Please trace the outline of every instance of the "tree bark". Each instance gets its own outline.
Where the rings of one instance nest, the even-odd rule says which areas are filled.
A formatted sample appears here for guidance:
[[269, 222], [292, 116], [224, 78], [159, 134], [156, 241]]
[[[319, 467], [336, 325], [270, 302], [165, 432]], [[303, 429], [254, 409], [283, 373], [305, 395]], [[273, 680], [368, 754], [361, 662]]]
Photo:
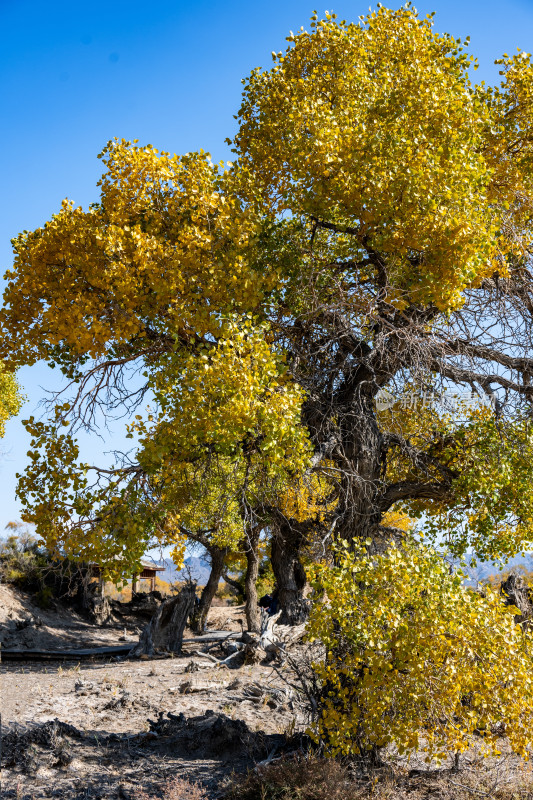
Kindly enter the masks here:
[[291, 625], [300, 624], [306, 620], [309, 612], [309, 603], [304, 599], [303, 592], [306, 582], [306, 574], [300, 559], [299, 553], [303, 540], [303, 534], [288, 522], [279, 522], [273, 534], [271, 548], [271, 561], [276, 581], [282, 613], [278, 624]]
[[[378, 532], [382, 516], [380, 505], [382, 490], [382, 478], [384, 442], [378, 426], [374, 410], [374, 405], [371, 393], [357, 391], [355, 395], [340, 413], [341, 426], [341, 457], [338, 461], [343, 473], [341, 481], [341, 496], [337, 511], [338, 515], [338, 523], [336, 529], [336, 538], [343, 540], [353, 547], [363, 545], [372, 550], [379, 537]], [[373, 543], [369, 545], [364, 544], [368, 541]]]
[[531, 627], [533, 623], [533, 605], [531, 592], [521, 575], [511, 573], [504, 582], [501, 583], [500, 592], [504, 599], [505, 605], [516, 607], [520, 613], [515, 616], [515, 623], [522, 624], [526, 627]]
[[259, 558], [258, 551], [260, 528], [256, 527], [249, 532], [246, 543], [246, 553], [247, 565], [245, 579], [245, 613], [249, 632], [260, 633], [260, 615], [258, 603], [257, 587], [257, 583], [259, 568]]
[[189, 582], [180, 592], [177, 596], [163, 602], [141, 634], [138, 645], [133, 649], [131, 655], [137, 656], [144, 655], [152, 655], [158, 650], [164, 650], [177, 653], [181, 652], [183, 633], [189, 616], [194, 606], [195, 598], [195, 585]]
[[232, 578], [224, 571], [222, 575], [223, 580], [230, 586], [236, 590], [240, 596], [245, 597], [245, 590], [244, 586], [241, 581]]
[[221, 548], [215, 545], [211, 545], [208, 550], [211, 560], [211, 571], [207, 582], [203, 589], [198, 606], [194, 610], [191, 616], [191, 628], [196, 633], [202, 633], [205, 627], [207, 616], [224, 570], [224, 564], [228, 552], [228, 548]]

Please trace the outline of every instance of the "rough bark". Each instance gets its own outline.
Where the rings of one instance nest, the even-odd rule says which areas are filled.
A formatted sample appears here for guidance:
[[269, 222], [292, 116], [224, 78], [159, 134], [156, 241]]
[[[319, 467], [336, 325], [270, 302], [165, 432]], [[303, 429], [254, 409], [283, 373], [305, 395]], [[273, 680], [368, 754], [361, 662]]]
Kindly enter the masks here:
[[194, 610], [191, 616], [191, 628], [196, 633], [202, 633], [204, 630], [208, 613], [217, 590], [224, 571], [224, 565], [228, 550], [227, 548], [222, 548], [212, 545], [208, 549], [211, 560], [211, 570], [209, 578], [203, 589], [198, 605]]
[[341, 454], [340, 461], [344, 464], [343, 475], [341, 482], [341, 496], [338, 508], [338, 520], [335, 533], [337, 538], [356, 545], [369, 540], [373, 542], [377, 537], [382, 515], [380, 507], [381, 490], [381, 475], [383, 467], [383, 439], [378, 427], [371, 394], [357, 392], [354, 398], [349, 401], [341, 414]]
[[181, 653], [183, 635], [187, 620], [194, 606], [196, 593], [194, 584], [188, 583], [177, 596], [163, 602], [151, 620], [141, 634], [138, 645], [133, 649], [131, 655], [135, 656], [146, 655], [153, 655], [156, 651], [161, 650], [177, 653]]
[[248, 631], [255, 633], [260, 633], [260, 613], [258, 604], [257, 583], [259, 568], [259, 557], [258, 553], [259, 537], [259, 528], [252, 530], [249, 534], [247, 541], [246, 555], [247, 565], [245, 579], [245, 611]]
[[520, 613], [514, 616], [516, 624], [524, 624], [529, 628], [533, 623], [533, 604], [530, 591], [521, 576], [512, 572], [501, 585], [500, 590], [506, 605], [515, 606]]
[[103, 625], [107, 623], [111, 616], [111, 607], [108, 598], [100, 594], [99, 587], [92, 583], [86, 584], [83, 589], [82, 602], [82, 607], [84, 612], [95, 625]]
[[306, 583], [306, 574], [300, 559], [299, 551], [303, 541], [303, 537], [300, 531], [291, 526], [288, 522], [282, 522], [277, 525], [277, 529], [273, 535], [271, 547], [271, 561], [277, 585], [280, 606], [282, 611], [279, 623], [283, 625], [296, 625], [306, 621], [309, 611], [309, 604], [302, 594]]

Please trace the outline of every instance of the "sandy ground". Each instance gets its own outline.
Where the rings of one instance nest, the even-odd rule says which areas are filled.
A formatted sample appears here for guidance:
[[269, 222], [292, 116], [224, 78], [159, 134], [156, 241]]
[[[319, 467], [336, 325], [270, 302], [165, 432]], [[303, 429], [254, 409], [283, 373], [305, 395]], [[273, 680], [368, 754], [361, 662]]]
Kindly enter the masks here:
[[[225, 778], [234, 769], [245, 769], [277, 747], [294, 731], [293, 693], [271, 665], [217, 666], [191, 652], [199, 646], [187, 645], [180, 657], [145, 660], [116, 660], [104, 662], [4, 662], [1, 666], [2, 717], [4, 741], [2, 797], [32, 800], [39, 798], [135, 798], [140, 789], [159, 785], [169, 775], [183, 774], [197, 778], [210, 789], [211, 797], [218, 797]], [[45, 647], [82, 647], [115, 644], [124, 634], [122, 627], [96, 628], [71, 611], [44, 612], [34, 607], [28, 597], [0, 586], [0, 622], [3, 638], [10, 646]], [[240, 630], [243, 608], [212, 608], [208, 622], [209, 629]], [[134, 639], [135, 630], [129, 631], [128, 638]], [[20, 629], [20, 621], [30, 621]]]
[[[0, 585], [0, 642], [3, 648], [49, 649], [54, 650], [117, 645], [119, 636], [124, 633], [123, 626], [114, 625], [103, 627], [98, 627], [92, 624], [75, 612], [58, 604], [47, 610], [42, 609], [36, 605], [28, 594]], [[128, 635], [137, 636], [139, 625], [128, 625], [125, 630]]]
[[[7, 727], [47, 722], [56, 719], [74, 725], [82, 730], [122, 733], [132, 730], [148, 730], [147, 717], [157, 718], [159, 712], [190, 715], [201, 714], [210, 709], [245, 721], [252, 730], [263, 730], [269, 733], [283, 733], [293, 717], [288, 706], [272, 707], [268, 705], [268, 689], [282, 689], [279, 675], [271, 667], [260, 665], [233, 669], [226, 667], [201, 667], [198, 672], [189, 673], [190, 665], [205, 665], [206, 661], [198, 657], [183, 656], [173, 659], [73, 665], [16, 665], [5, 662], [2, 667], [2, 723]], [[265, 688], [264, 703], [246, 698], [246, 690], [258, 683]]]

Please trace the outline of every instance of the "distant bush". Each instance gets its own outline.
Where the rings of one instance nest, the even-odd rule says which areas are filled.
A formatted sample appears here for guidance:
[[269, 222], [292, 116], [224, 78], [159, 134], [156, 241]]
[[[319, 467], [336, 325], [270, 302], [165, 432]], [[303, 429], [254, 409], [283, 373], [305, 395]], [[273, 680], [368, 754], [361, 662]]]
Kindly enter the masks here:
[[[132, 584], [128, 583], [120, 588], [108, 581], [105, 585], [105, 595], [111, 599], [116, 600], [123, 603], [130, 602], [132, 598]], [[155, 590], [166, 596], [171, 596], [177, 593], [178, 589], [172, 584], [156, 577], [155, 584]], [[149, 583], [146, 581], [139, 581], [139, 589], [140, 593], [145, 593], [149, 592]]]
[[263, 559], [259, 569], [257, 584], [256, 583], [258, 596], [261, 597], [266, 594], [272, 594], [276, 587], [276, 583], [270, 558], [269, 557]]
[[212, 607], [230, 605], [238, 605], [243, 602], [242, 596], [237, 588], [224, 582], [219, 584], [215, 597], [212, 603]]
[[36, 539], [27, 528], [20, 523], [9, 523], [8, 528], [12, 532], [5, 541], [0, 542], [0, 582], [9, 583], [30, 591], [39, 591], [43, 585], [42, 574], [47, 565], [48, 561], [46, 554], [38, 545]]
[[35, 602], [43, 608], [48, 608], [54, 599], [64, 599], [70, 602], [83, 604], [83, 599], [89, 580], [86, 567], [73, 562], [66, 558], [57, 557], [39, 543], [37, 539], [23, 523], [11, 522], [6, 528], [11, 532], [4, 541], [0, 541], [0, 582], [12, 585], [33, 595]]

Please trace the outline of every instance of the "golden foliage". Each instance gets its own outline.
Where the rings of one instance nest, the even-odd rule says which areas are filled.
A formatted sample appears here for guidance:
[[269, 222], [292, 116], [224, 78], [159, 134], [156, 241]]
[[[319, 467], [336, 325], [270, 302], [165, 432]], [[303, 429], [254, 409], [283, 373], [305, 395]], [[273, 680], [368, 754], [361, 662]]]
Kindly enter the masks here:
[[386, 553], [370, 558], [363, 552], [338, 551], [337, 566], [319, 565], [314, 570], [314, 588], [319, 598], [325, 591], [327, 601], [315, 600], [310, 622], [310, 636], [322, 640], [328, 652], [325, 661], [314, 666], [323, 687], [322, 712], [313, 736], [323, 740], [330, 755], [357, 754], [392, 743], [402, 752], [425, 751], [428, 759], [443, 760], [448, 753], [463, 752], [469, 747], [475, 734], [480, 734], [484, 753], [498, 752], [498, 726], [504, 725], [511, 747], [526, 758], [533, 743], [533, 720], [532, 635], [513, 622], [516, 609], [504, 606], [499, 595], [487, 587], [482, 594], [465, 588], [461, 574], [451, 574], [448, 564], [433, 550], [408, 539], [402, 548], [391, 547]]
[[381, 7], [355, 23], [338, 22], [335, 14], [311, 21], [311, 30], [289, 36], [287, 51], [273, 55], [274, 67], [268, 71], [255, 70], [245, 84], [239, 131], [234, 142], [243, 169], [251, 175], [251, 192], [261, 191], [263, 199], [271, 208], [334, 223], [340, 231], [344, 226], [361, 245], [388, 256], [388, 300], [402, 307], [409, 302], [432, 302], [442, 309], [462, 303], [462, 291], [497, 270], [506, 275], [506, 257], [529, 244], [533, 188], [530, 168], [532, 153], [531, 120], [533, 69], [529, 55], [523, 53], [503, 61], [505, 81], [492, 91], [470, 82], [472, 60], [459, 39], [434, 33], [432, 15], [422, 20], [410, 3], [396, 11]]
[[24, 397], [21, 392], [20, 387], [14, 374], [6, 370], [3, 364], [0, 363], [0, 439], [5, 435], [5, 425], [7, 420], [18, 413], [24, 401]]
[[100, 182], [102, 200], [85, 211], [65, 199], [60, 210], [43, 228], [23, 233], [13, 240], [15, 259], [13, 269], [7, 273], [8, 282], [1, 314], [5, 348], [14, 362], [32, 363], [42, 357], [49, 359], [53, 345], [58, 348], [58, 361], [63, 353], [81, 358], [101, 356], [117, 345], [135, 340], [140, 349], [154, 331], [171, 330], [186, 338], [218, 332], [221, 312], [252, 308], [260, 297], [262, 281], [258, 273], [252, 271], [243, 255], [255, 230], [256, 219], [231, 190], [231, 176], [214, 167], [204, 152], [179, 157], [157, 152], [155, 148], [117, 140], [110, 142], [101, 155], [107, 170]]

